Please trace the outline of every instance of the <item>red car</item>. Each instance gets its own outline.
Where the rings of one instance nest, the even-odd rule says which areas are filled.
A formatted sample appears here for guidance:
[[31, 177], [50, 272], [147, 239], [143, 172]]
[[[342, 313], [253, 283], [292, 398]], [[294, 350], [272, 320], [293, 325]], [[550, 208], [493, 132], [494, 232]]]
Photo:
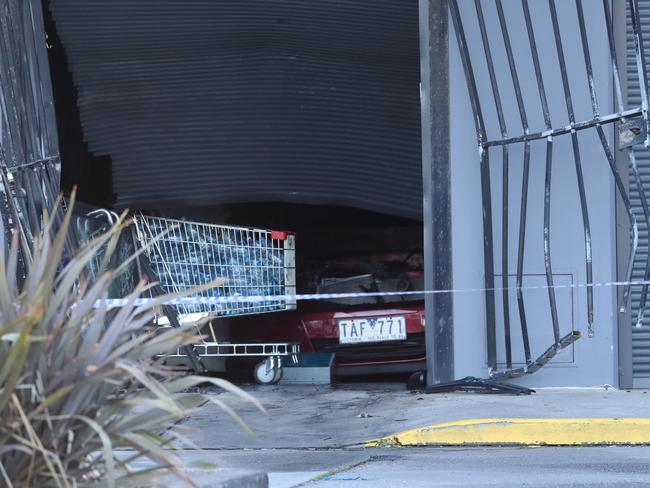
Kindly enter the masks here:
[[241, 317], [231, 331], [233, 341], [289, 341], [301, 343], [301, 352], [331, 352], [336, 354], [336, 375], [349, 375], [383, 373], [406, 373], [425, 369], [424, 307], [422, 302], [409, 303], [357, 307], [336, 311], [288, 312]]

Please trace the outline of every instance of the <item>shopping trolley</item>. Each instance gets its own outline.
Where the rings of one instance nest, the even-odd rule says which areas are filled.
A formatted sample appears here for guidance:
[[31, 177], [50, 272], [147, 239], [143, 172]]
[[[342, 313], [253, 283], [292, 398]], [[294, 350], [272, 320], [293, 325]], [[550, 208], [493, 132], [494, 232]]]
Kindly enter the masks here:
[[[166, 293], [184, 292], [223, 278], [222, 284], [191, 294], [195, 298], [226, 298], [202, 303], [183, 303], [175, 306], [178, 315], [165, 312], [156, 317], [157, 325], [163, 327], [173, 325], [201, 327], [208, 324], [210, 339], [194, 345], [193, 349], [200, 358], [228, 357], [261, 357], [262, 361], [255, 367], [254, 374], [256, 381], [263, 384], [274, 384], [281, 379], [283, 357], [296, 364], [300, 344], [287, 342], [233, 344], [217, 340], [212, 321], [217, 318], [291, 310], [296, 308], [296, 301], [290, 297], [296, 293], [295, 270], [295, 236], [290, 233], [243, 227], [228, 226], [149, 216], [138, 214], [133, 219], [137, 246], [145, 249], [145, 269], [139, 272], [148, 276]], [[180, 348], [167, 357], [184, 358], [188, 356], [187, 350]], [[264, 297], [264, 300], [246, 301], [245, 297]]]

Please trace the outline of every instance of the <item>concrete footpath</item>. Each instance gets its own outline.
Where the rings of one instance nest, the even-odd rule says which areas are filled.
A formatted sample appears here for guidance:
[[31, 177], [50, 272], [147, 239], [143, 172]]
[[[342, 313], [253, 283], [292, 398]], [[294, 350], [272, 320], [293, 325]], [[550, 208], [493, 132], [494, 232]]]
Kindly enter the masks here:
[[[231, 395], [213, 389], [205, 390], [231, 406], [255, 432], [255, 436], [248, 435], [216, 405], [208, 404], [183, 424], [190, 429], [185, 435], [203, 451], [185, 451], [181, 456], [214, 463], [223, 469], [268, 474], [268, 486], [275, 488], [303, 486], [464, 486], [469, 483], [480, 486], [647, 486], [650, 480], [650, 432], [650, 395], [643, 391], [620, 391], [609, 388], [575, 389], [542, 389], [530, 396], [491, 395], [471, 393], [419, 394], [406, 391], [403, 384], [348, 384], [333, 386], [244, 386], [245, 390], [257, 397], [269, 412], [265, 415]], [[409, 443], [404, 433], [423, 433], [426, 429], [450, 432], [455, 429], [464, 434], [445, 442], [431, 438]], [[569, 445], [586, 432], [590, 447], [533, 447], [548, 444]], [[513, 425], [522, 426], [517, 443], [510, 437], [499, 443], [499, 437]], [[195, 472], [201, 486], [227, 486], [212, 484], [210, 472]], [[473, 443], [471, 435], [495, 428], [497, 433]], [[549, 432], [562, 442], [553, 443], [538, 435]], [[611, 447], [613, 443], [622, 445], [645, 444], [639, 447]], [[612, 443], [611, 432], [620, 438]], [[256, 486], [267, 486], [263, 478]], [[400, 446], [425, 446], [407, 449]]]
[[[217, 445], [222, 449], [245, 448], [334, 448], [373, 445], [369, 441], [384, 439], [383, 446], [393, 438], [399, 440], [394, 444], [456, 445], [475, 444], [542, 444], [553, 445], [578, 444], [650, 444], [650, 396], [644, 390], [622, 391], [610, 388], [576, 389], [539, 389], [535, 394], [524, 396], [466, 393], [438, 394], [419, 394], [406, 391], [403, 384], [350, 384], [340, 386], [277, 386], [269, 387], [249, 386], [244, 388], [259, 399], [268, 411], [266, 416], [228, 394], [214, 392], [236, 410], [255, 433], [255, 437], [248, 436], [215, 405], [208, 405], [186, 422], [187, 427], [193, 427], [192, 440], [200, 446], [208, 449], [215, 446], [215, 431], [219, 432]], [[432, 436], [430, 443], [424, 435], [426, 429], [434, 432], [439, 425], [448, 435], [437, 443]], [[470, 431], [476, 434], [488, 430], [492, 433], [473, 442]], [[417, 442], [409, 442], [407, 432], [421, 434]], [[498, 440], [499, 432], [509, 434], [502, 442]], [[545, 432], [547, 436], [538, 441], [539, 434]], [[457, 441], [448, 432], [458, 434]], [[586, 442], [579, 442], [582, 435]]]

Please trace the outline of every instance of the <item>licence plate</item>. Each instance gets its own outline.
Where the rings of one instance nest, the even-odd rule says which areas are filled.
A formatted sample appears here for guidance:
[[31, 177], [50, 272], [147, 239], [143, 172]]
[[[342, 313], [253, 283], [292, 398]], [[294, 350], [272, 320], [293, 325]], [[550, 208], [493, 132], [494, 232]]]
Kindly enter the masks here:
[[347, 319], [339, 320], [338, 324], [339, 332], [339, 342], [342, 344], [371, 342], [394, 341], [406, 339], [405, 316], [391, 316], [389, 317], [378, 317], [354, 319]]

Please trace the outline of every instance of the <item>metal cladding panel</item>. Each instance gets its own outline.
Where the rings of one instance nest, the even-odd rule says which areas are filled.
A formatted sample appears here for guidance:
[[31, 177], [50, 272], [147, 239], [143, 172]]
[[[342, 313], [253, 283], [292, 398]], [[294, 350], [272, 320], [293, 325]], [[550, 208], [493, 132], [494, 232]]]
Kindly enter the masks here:
[[[641, 286], [636, 286], [631, 289], [633, 375], [635, 386], [650, 386], [650, 324], [647, 317], [642, 327], [635, 327], [641, 294]], [[631, 173], [629, 183], [631, 204], [636, 215], [639, 229], [639, 249], [634, 263], [633, 280], [643, 280], [648, 249], [649, 239], [648, 229], [643, 214], [639, 192]], [[641, 107], [641, 94], [631, 27], [628, 14], [626, 69], [627, 67], [627, 107]], [[639, 0], [639, 8], [646, 62], [650, 63], [650, 0]], [[644, 191], [650, 195], [650, 151], [640, 148], [634, 152], [641, 177]]]
[[165, 206], [270, 201], [344, 205], [420, 219], [422, 203], [421, 181], [418, 22], [417, 1], [385, 0], [50, 0], [50, 7], [76, 83], [85, 141], [95, 154], [112, 156], [114, 189], [120, 206], [155, 208]]

